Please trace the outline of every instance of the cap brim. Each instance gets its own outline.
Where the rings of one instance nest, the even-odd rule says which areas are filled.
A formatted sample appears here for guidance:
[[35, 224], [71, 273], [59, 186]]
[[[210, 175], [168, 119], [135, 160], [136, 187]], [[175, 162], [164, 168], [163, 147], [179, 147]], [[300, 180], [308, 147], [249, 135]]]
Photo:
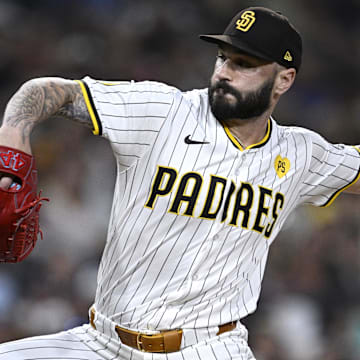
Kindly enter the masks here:
[[275, 62], [275, 60], [258, 51], [239, 39], [228, 35], [198, 35], [201, 40], [219, 45], [224, 44], [230, 45], [248, 54], [259, 58], [265, 60], [273, 62]]

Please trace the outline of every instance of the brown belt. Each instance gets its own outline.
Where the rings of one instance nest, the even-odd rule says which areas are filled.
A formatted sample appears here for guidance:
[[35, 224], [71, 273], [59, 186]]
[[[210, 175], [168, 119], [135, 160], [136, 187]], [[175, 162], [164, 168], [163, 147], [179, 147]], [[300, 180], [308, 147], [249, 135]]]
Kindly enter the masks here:
[[[162, 331], [160, 333], [151, 335], [137, 332], [116, 326], [114, 327], [123, 344], [144, 352], [159, 353], [166, 353], [179, 351], [181, 346], [182, 334], [182, 329]], [[219, 326], [219, 330], [217, 334], [218, 335], [236, 328], [236, 321]], [[92, 308], [90, 316], [90, 324], [96, 329], [94, 322], [95, 312]]]

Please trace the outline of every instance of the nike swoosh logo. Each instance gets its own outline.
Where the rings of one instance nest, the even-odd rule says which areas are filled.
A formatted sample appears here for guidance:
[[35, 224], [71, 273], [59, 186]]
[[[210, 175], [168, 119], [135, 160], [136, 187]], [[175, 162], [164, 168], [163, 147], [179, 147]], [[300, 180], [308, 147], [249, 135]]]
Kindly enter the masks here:
[[186, 136], [184, 140], [186, 144], [209, 144], [209, 142], [206, 142], [198, 141], [190, 139], [190, 135]]

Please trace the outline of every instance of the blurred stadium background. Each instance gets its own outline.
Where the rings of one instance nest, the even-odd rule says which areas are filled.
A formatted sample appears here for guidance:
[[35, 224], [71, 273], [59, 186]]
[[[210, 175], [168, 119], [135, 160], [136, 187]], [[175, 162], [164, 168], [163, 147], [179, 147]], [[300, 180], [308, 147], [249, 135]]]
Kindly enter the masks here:
[[[207, 86], [213, 67], [216, 49], [198, 40], [197, 34], [222, 32], [231, 17], [240, 9], [252, 5], [268, 6], [287, 15], [303, 35], [304, 45], [303, 65], [294, 87], [280, 102], [274, 117], [282, 124], [304, 126], [320, 132], [331, 142], [360, 144], [360, 0], [305, 0], [299, 1], [191, 0], [136, 0], [0, 0], [0, 105], [2, 113], [10, 97], [22, 83], [33, 77], [58, 76], [77, 79], [86, 75], [105, 80], [155, 80], [174, 85], [184, 90]], [[52, 119], [36, 130], [32, 136], [40, 174], [40, 186], [52, 201], [44, 206], [41, 219], [44, 236], [31, 256], [21, 264], [0, 265], [0, 342], [27, 336], [59, 331], [87, 322], [87, 309], [91, 305], [95, 290], [97, 268], [104, 244], [114, 181], [114, 162], [108, 144], [77, 125], [67, 121]], [[249, 342], [258, 360], [359, 360], [360, 353], [360, 198], [342, 194], [331, 207], [323, 209], [304, 207], [295, 212], [272, 247], [258, 310], [244, 321], [250, 332]]]

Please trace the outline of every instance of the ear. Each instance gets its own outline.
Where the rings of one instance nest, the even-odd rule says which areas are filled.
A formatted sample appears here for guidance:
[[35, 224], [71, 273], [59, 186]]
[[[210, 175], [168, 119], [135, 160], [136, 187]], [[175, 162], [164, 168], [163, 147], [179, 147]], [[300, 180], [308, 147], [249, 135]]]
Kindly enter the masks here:
[[296, 70], [293, 68], [288, 68], [290, 69], [284, 68], [282, 66], [282, 68], [278, 73], [275, 80], [274, 89], [274, 94], [279, 96], [283, 94], [290, 89], [290, 88], [294, 82], [296, 75]]

